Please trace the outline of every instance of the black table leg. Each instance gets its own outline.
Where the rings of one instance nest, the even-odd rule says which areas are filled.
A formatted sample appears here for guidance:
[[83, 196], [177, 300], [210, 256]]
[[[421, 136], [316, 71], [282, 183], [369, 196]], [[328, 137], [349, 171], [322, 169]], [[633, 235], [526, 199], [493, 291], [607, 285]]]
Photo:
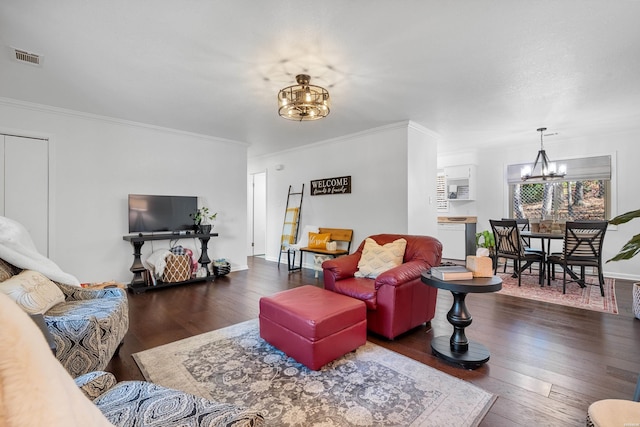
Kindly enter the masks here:
[[584, 278], [584, 276], [580, 277], [578, 277], [574, 271], [568, 266], [566, 266], [562, 264], [558, 264], [576, 283], [578, 283], [581, 288], [585, 288], [586, 286]]
[[442, 336], [434, 338], [431, 343], [431, 346], [433, 354], [452, 363], [460, 365], [468, 369], [474, 369], [480, 367], [490, 359], [490, 351], [482, 344], [468, 340], [465, 334], [465, 328], [469, 326], [472, 322], [472, 318], [467, 309], [465, 303], [466, 293], [451, 291], [454, 299], [452, 306], [447, 315], [447, 320], [454, 326], [454, 331], [451, 337]]
[[132, 244], [134, 248], [134, 260], [130, 270], [133, 274], [133, 278], [130, 285], [138, 286], [142, 286], [146, 285], [144, 277], [144, 273], [146, 269], [143, 264], [141, 260], [141, 248], [145, 241], [133, 241]]
[[198, 237], [201, 243], [201, 254], [198, 262], [201, 266], [205, 268], [206, 272], [206, 276], [210, 276], [208, 265], [211, 261], [208, 255], [208, 243], [210, 239], [209, 235], [204, 236], [200, 236]]
[[447, 320], [454, 326], [454, 331], [450, 339], [450, 344], [451, 350], [460, 353], [468, 351], [468, 344], [469, 342], [465, 334], [465, 328], [472, 323], [472, 318], [466, 307], [465, 301], [467, 293], [452, 292], [454, 299], [453, 304], [447, 315]]

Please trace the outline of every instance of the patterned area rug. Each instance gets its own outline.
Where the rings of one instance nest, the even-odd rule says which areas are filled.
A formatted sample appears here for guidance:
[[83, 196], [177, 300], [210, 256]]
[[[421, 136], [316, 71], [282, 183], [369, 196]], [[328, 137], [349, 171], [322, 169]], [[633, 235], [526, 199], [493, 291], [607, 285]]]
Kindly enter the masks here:
[[258, 320], [249, 321], [137, 353], [133, 356], [147, 380], [225, 403], [231, 403], [262, 411], [269, 426], [358, 426], [379, 425], [412, 426], [477, 426], [497, 397], [464, 381], [369, 342], [365, 345], [316, 371], [310, 370], [271, 346], [259, 337]]
[[538, 283], [538, 277], [536, 272], [532, 275], [523, 273], [521, 286], [519, 288], [517, 278], [512, 278], [510, 273], [497, 273], [503, 279], [503, 288], [499, 293], [556, 304], [615, 314], [619, 313], [615, 295], [615, 279], [605, 278], [604, 288], [605, 296], [601, 296], [596, 276], [586, 276], [587, 287], [581, 288], [576, 282], [567, 282], [566, 294], [562, 294], [562, 274], [556, 272], [556, 280], [552, 280], [550, 287], [545, 284], [542, 288]]

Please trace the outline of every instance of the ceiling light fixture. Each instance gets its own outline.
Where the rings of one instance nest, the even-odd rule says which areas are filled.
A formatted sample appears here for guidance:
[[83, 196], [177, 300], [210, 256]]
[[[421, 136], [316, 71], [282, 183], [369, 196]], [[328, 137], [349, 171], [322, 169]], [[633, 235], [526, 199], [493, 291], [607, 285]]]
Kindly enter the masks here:
[[329, 92], [325, 89], [321, 87], [309, 84], [310, 80], [310, 76], [305, 74], [296, 75], [297, 84], [281, 89], [278, 94], [279, 111], [278, 112], [281, 117], [291, 120], [302, 121], [306, 121], [317, 120], [326, 117], [330, 111], [330, 99]]
[[566, 164], [561, 164], [558, 168], [555, 162], [550, 162], [544, 149], [543, 142], [543, 132], [548, 129], [543, 127], [536, 130], [540, 133], [540, 150], [539, 150], [533, 166], [526, 166], [521, 169], [521, 178], [524, 182], [530, 179], [540, 179], [544, 180], [553, 179], [558, 179], [564, 177], [566, 174]]

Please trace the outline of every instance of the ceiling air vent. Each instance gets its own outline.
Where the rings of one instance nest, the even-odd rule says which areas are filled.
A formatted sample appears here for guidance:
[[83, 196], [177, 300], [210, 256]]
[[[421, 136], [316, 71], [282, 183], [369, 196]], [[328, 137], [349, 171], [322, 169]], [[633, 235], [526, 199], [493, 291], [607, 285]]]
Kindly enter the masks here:
[[23, 50], [17, 49], [14, 48], [15, 54], [15, 58], [17, 61], [26, 63], [37, 66], [41, 65], [42, 57], [38, 54], [27, 52]]

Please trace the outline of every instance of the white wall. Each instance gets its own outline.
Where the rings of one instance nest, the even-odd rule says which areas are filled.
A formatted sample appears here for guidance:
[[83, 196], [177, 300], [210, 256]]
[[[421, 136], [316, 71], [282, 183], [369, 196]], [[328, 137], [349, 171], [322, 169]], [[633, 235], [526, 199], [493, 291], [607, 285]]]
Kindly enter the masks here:
[[437, 187], [436, 183], [437, 175], [437, 143], [438, 135], [416, 124], [410, 123], [408, 129], [407, 141], [408, 145], [406, 164], [407, 174], [407, 186], [408, 234], [437, 236], [437, 209], [436, 201]]
[[[415, 127], [412, 131], [412, 140], [409, 144], [409, 121], [320, 143], [249, 160], [249, 173], [267, 170], [267, 259], [277, 261], [288, 188], [290, 184], [298, 192], [304, 182], [305, 190], [302, 207], [301, 229], [306, 225], [354, 229], [352, 251], [369, 235], [381, 233], [409, 233], [409, 183], [410, 179], [408, 161], [410, 153], [415, 163], [420, 163], [417, 156], [424, 156], [424, 169], [419, 169], [423, 176], [431, 175], [434, 196], [436, 171], [436, 145], [433, 134], [420, 136], [422, 129]], [[352, 179], [352, 194], [346, 194], [310, 196], [309, 189], [311, 180], [351, 175]], [[415, 206], [411, 213], [413, 230], [436, 230], [435, 200], [428, 213], [425, 204]], [[419, 224], [418, 217], [424, 217], [426, 226]], [[280, 172], [275, 170], [276, 164], [285, 166]], [[305, 264], [310, 265], [313, 259], [305, 260]]]
[[[276, 261], [288, 186], [306, 184], [301, 223], [354, 229], [354, 246], [369, 235], [383, 232], [436, 234], [433, 207], [423, 202], [435, 188], [435, 171], [429, 173], [437, 153], [434, 147], [435, 135], [409, 123], [398, 124], [248, 161], [244, 144], [24, 103], [0, 98], [0, 131], [50, 138], [51, 152], [50, 257], [65, 270], [77, 276], [82, 281], [131, 280], [132, 247], [121, 238], [127, 231], [127, 193], [198, 195], [218, 216], [214, 230], [221, 234], [209, 244], [210, 258], [228, 257], [234, 270], [246, 268], [247, 216], [247, 174], [267, 170], [267, 258]], [[508, 194], [504, 176], [507, 164], [531, 162], [539, 148], [538, 141], [514, 141], [509, 147], [499, 146], [455, 152], [440, 152], [438, 167], [460, 164], [476, 164], [478, 172], [478, 201], [454, 205], [452, 214], [478, 215], [478, 230], [486, 229], [490, 218], [505, 216], [508, 212]], [[639, 208], [638, 169], [640, 131], [621, 133], [593, 134], [571, 140], [547, 141], [546, 148], [551, 159], [614, 154], [614, 215]], [[309, 180], [351, 175], [353, 182], [351, 195], [309, 196]], [[608, 230], [605, 242], [605, 259], [611, 258], [640, 228], [639, 220]], [[640, 260], [640, 255], [632, 260], [605, 264], [605, 274], [614, 277], [640, 279]], [[434, 188], [413, 184], [424, 181], [433, 172]], [[143, 259], [152, 250], [149, 242], [143, 246]], [[153, 248], [166, 247], [169, 242], [154, 242]], [[285, 165], [283, 170], [275, 171], [276, 164]], [[180, 244], [197, 248], [184, 239]]]
[[[509, 198], [506, 182], [506, 168], [508, 164], [532, 163], [539, 148], [539, 142], [534, 141], [514, 141], [508, 146], [485, 147], [481, 150], [471, 149], [465, 151], [445, 152], [441, 149], [438, 161], [439, 167], [473, 163], [478, 165], [478, 196], [476, 202], [466, 202], [462, 205], [452, 203], [450, 214], [466, 214], [477, 213], [478, 219], [477, 231], [489, 229], [489, 219], [508, 217]], [[640, 159], [640, 146], [637, 142], [640, 137], [640, 131], [586, 135], [573, 139], [563, 139], [561, 134], [545, 142], [545, 148], [550, 159], [554, 160], [605, 155], [612, 155], [613, 168], [612, 173], [613, 201], [612, 216], [640, 208], [640, 191], [638, 185], [638, 159]], [[610, 226], [605, 237], [603, 260], [611, 259], [633, 235], [640, 233], [640, 220], [635, 220], [629, 223], [616, 227]], [[636, 280], [640, 279], [640, 255], [631, 260], [604, 264], [604, 271], [606, 276]], [[561, 251], [561, 246], [556, 248]]]
[[[128, 233], [127, 198], [128, 193], [198, 196], [212, 211], [219, 212], [213, 229], [221, 235], [209, 242], [209, 255], [211, 259], [224, 257], [230, 260], [233, 270], [246, 269], [246, 195], [247, 181], [245, 144], [160, 128], [24, 103], [0, 98], [0, 131], [50, 137], [50, 173], [50, 257], [64, 270], [77, 276], [82, 282], [116, 280], [127, 282], [131, 281], [132, 246], [121, 238]], [[154, 249], [169, 246], [169, 241], [159, 241], [143, 245], [143, 259]], [[199, 249], [199, 244], [189, 239], [179, 241], [183, 246]]]

